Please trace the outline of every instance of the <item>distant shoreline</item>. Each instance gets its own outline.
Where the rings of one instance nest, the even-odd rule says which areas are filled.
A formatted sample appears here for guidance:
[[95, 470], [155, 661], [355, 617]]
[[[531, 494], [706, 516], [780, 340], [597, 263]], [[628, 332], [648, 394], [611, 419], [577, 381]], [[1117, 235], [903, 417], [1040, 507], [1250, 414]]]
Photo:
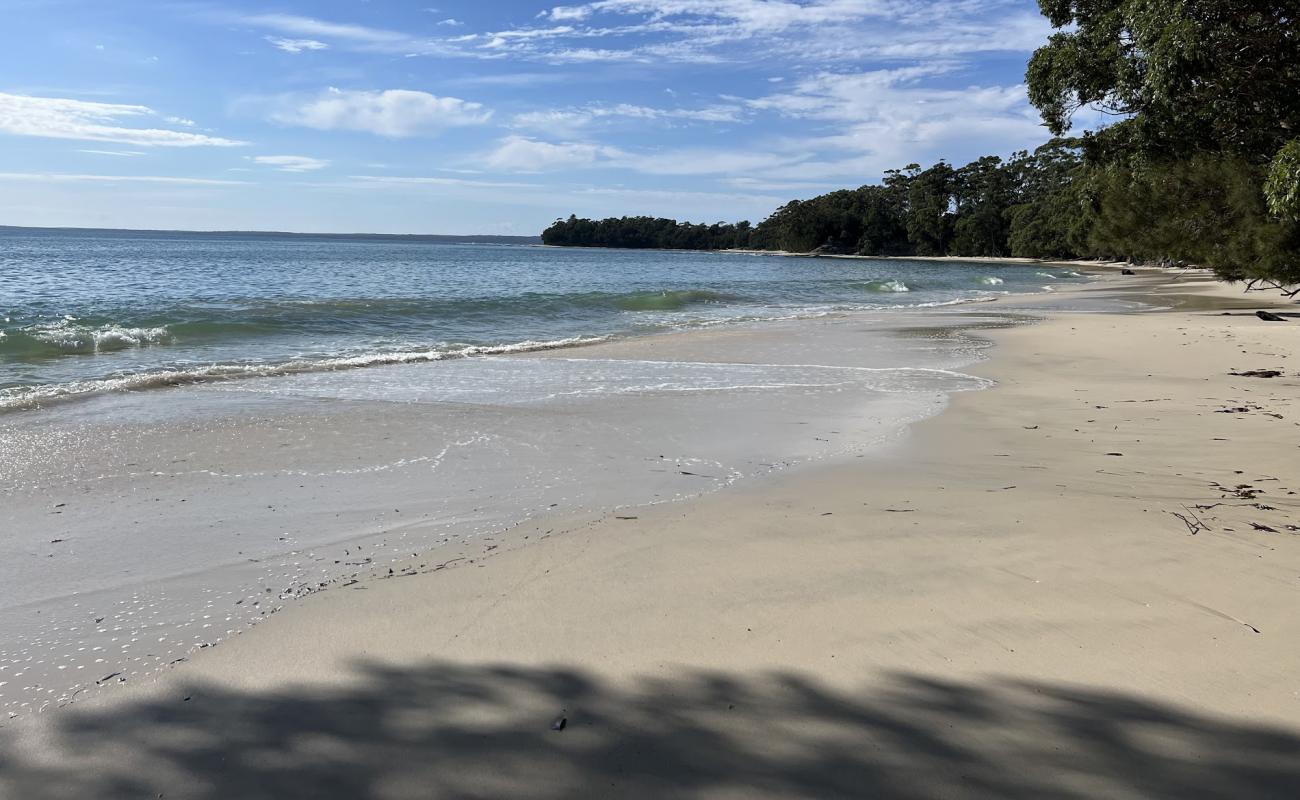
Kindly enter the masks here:
[[510, 244], [541, 245], [541, 236], [526, 236], [479, 234], [458, 235], [450, 234], [329, 233], [293, 232], [287, 231], [145, 229], [99, 228], [89, 227], [56, 227], [0, 225], [0, 234], [12, 232], [27, 233], [63, 233], [93, 235], [203, 236], [229, 238], [280, 238], [379, 241]]
[[994, 256], [932, 256], [910, 255], [871, 255], [764, 250], [741, 248], [700, 249], [682, 248], [640, 248], [605, 246], [548, 245], [542, 243], [543, 248], [554, 249], [600, 250], [620, 250], [695, 253], [714, 253], [797, 258], [817, 258], [851, 260], [959, 262], [1005, 264], [1068, 266], [1073, 268], [1106, 270], [1123, 269], [1143, 270], [1150, 272], [1193, 272], [1197, 270], [1172, 270], [1160, 267], [1092, 259], [1043, 259], [1024, 257]]

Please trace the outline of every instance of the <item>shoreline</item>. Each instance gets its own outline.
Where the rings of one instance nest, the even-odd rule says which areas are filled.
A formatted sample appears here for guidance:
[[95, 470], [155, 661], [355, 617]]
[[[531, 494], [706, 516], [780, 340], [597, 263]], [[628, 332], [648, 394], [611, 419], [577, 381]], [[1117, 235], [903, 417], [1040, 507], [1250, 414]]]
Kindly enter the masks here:
[[[876, 309], [848, 308], [804, 314], [796, 310], [785, 316], [726, 319], [655, 330], [621, 330], [580, 333], [552, 340], [529, 339], [485, 344], [452, 344], [313, 357], [290, 357], [277, 361], [200, 362], [187, 368], [172, 365], [57, 383], [17, 385], [0, 389], [0, 421], [9, 413], [43, 410], [65, 404], [148, 390], [170, 390], [182, 387], [400, 365], [454, 360], [482, 356], [514, 355], [557, 350], [564, 351], [648, 336], [672, 336], [724, 326], [744, 327], [798, 319], [813, 319], [831, 315], [848, 315], [879, 310], [904, 311], [992, 302], [1022, 296], [1033, 296], [1055, 291], [1047, 286], [1035, 291], [1020, 291], [913, 304], [883, 305]], [[988, 262], [1024, 266], [1031, 262], [1013, 259], [957, 259], [916, 257], [920, 260]], [[762, 253], [768, 255], [811, 257], [805, 254]], [[1040, 262], [1062, 266], [1075, 266], [1068, 262]], [[837, 258], [874, 259], [862, 256], [833, 256]], [[1071, 286], [1068, 282], [1051, 286]]]
[[[1206, 310], [1100, 315], [1051, 313], [1033, 325], [978, 332], [997, 343], [991, 357], [967, 371], [999, 382], [993, 389], [953, 394], [947, 410], [913, 426], [905, 446], [858, 462], [819, 465], [678, 503], [539, 528], [525, 547], [493, 549], [438, 572], [314, 595], [153, 682], [0, 728], [10, 759], [0, 785], [22, 797], [133, 796], [107, 781], [172, 797], [265, 796], [313, 787], [318, 796], [480, 796], [561, 796], [604, 789], [630, 796], [823, 796], [873, 789], [882, 796], [1032, 796], [1069, 787], [1085, 796], [1286, 796], [1300, 785], [1293, 758], [1300, 737], [1295, 607], [1300, 541], [1293, 532], [1300, 475], [1294, 467], [1296, 350], [1286, 327], [1219, 310], [1217, 283], [1177, 284], [1145, 276], [1122, 291], [1178, 301], [1184, 295], [1206, 298]], [[151, 727], [161, 718], [193, 748], [162, 740]], [[1267, 380], [1228, 374], [1276, 366], [1284, 374]], [[1019, 298], [1004, 298], [993, 310], [1015, 312]]]

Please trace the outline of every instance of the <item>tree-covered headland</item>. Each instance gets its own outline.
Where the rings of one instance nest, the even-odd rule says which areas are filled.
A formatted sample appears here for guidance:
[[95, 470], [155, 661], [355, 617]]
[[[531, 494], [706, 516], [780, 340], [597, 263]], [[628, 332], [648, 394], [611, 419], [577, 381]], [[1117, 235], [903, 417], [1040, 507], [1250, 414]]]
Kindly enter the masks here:
[[[1026, 72], [1030, 98], [1054, 138], [1031, 153], [1020, 152], [1005, 160], [991, 155], [957, 168], [943, 161], [924, 169], [915, 163], [886, 173], [881, 182], [787, 203], [761, 223], [697, 225], [649, 217], [558, 220], [543, 233], [543, 242], [553, 245], [709, 249], [736, 248], [871, 255], [998, 256], [1105, 259], [1196, 264], [1212, 268], [1221, 277], [1255, 286], [1300, 287], [1300, 5], [1288, 0], [1038, 0], [1056, 31], [1032, 56]], [[1100, 110], [1111, 123], [1071, 137], [1073, 115], [1082, 109]]]

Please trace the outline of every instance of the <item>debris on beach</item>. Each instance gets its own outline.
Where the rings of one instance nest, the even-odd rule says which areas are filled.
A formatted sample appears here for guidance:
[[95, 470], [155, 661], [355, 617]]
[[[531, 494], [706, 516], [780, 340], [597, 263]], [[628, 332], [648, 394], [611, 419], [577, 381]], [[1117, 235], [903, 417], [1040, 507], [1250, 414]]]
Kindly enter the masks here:
[[1277, 322], [1286, 322], [1285, 318], [1276, 314], [1263, 310], [1259, 310], [1254, 313], [1258, 318], [1264, 321]]

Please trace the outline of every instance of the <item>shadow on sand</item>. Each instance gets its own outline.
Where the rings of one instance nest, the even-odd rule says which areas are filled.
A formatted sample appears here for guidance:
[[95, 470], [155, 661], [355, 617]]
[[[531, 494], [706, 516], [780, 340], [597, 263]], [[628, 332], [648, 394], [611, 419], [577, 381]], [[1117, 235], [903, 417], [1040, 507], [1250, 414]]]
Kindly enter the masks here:
[[[859, 691], [836, 690], [795, 674], [738, 675], [698, 671], [672, 679], [641, 679], [613, 685], [573, 670], [433, 663], [414, 670], [360, 664], [353, 683], [339, 687], [251, 695], [194, 684], [175, 696], [100, 709], [71, 708], [49, 719], [48, 741], [16, 751], [12, 739], [25, 725], [0, 730], [0, 797], [36, 800], [47, 798], [254, 798], [683, 797], [1090, 798], [1294, 798], [1300, 796], [1300, 739], [1295, 732], [1205, 717], [1129, 695], [1026, 682], [957, 683], [896, 674]], [[563, 731], [550, 729], [560, 714], [568, 720]]]

